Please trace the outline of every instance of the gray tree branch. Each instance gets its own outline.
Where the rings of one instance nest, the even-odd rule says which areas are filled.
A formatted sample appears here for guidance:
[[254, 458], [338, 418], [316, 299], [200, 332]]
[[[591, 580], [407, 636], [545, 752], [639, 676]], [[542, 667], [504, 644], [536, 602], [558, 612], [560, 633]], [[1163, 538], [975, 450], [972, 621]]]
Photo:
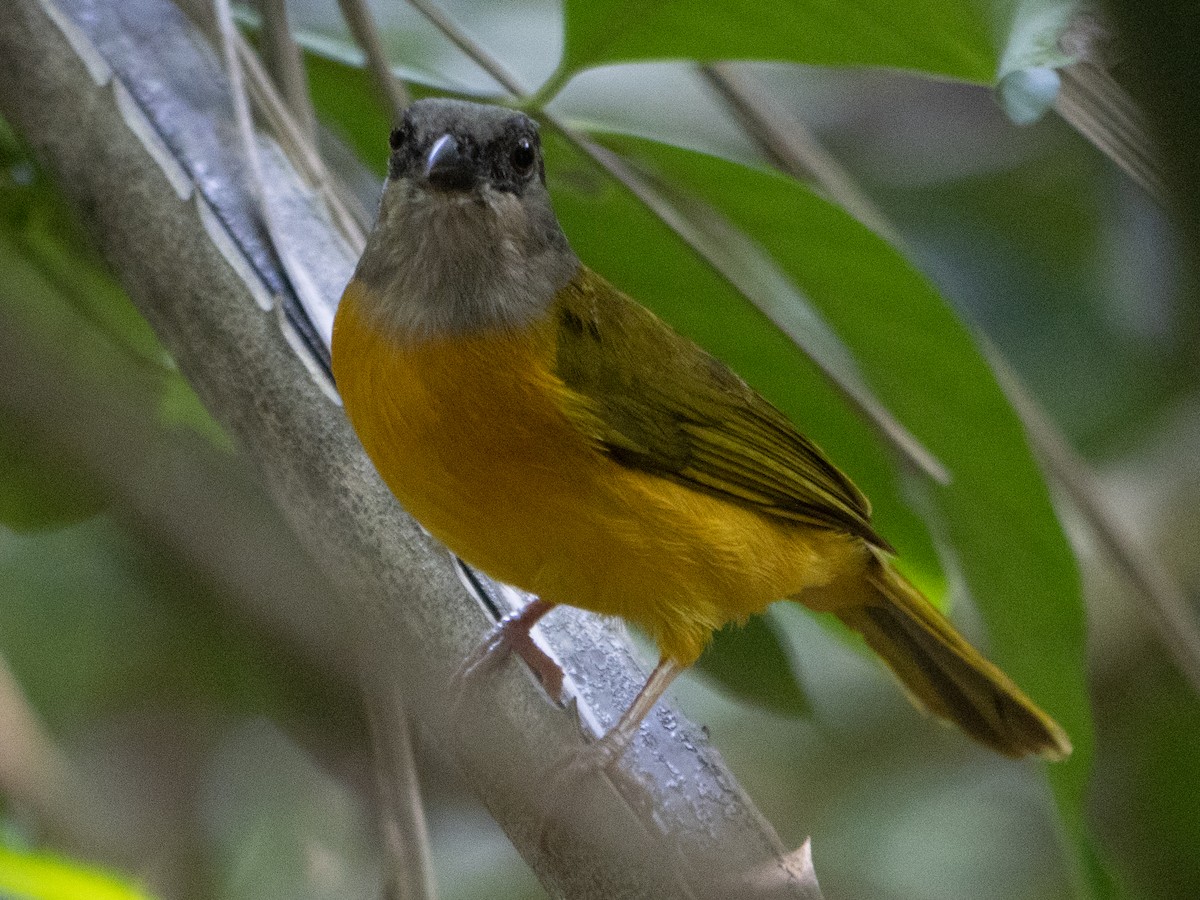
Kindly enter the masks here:
[[[494, 621], [476, 595], [465, 589], [448, 554], [403, 513], [375, 474], [340, 412], [317, 355], [314, 335], [295, 314], [298, 297], [257, 220], [238, 153], [227, 85], [216, 58], [181, 14], [163, 0], [12, 0], [0, 22], [0, 111], [20, 129], [81, 214], [127, 289], [218, 421], [237, 439], [302, 542], [338, 590], [327, 602], [346, 634], [374, 637], [357, 655], [372, 677], [402, 693], [423, 730], [450, 756], [552, 894], [582, 898], [754, 896], [820, 897], [806, 852], [788, 854], [697, 729], [664, 703], [612, 774], [563, 785], [555, 775], [560, 761], [582, 742], [577, 718], [549, 701], [521, 665], [510, 664], [467, 699], [458, 715], [447, 715], [450, 674]], [[593, 616], [561, 609], [548, 622], [542, 638], [566, 669], [572, 706], [594, 731], [615, 719], [644, 679], [625, 641]], [[281, 154], [261, 137], [265, 181], [285, 239], [330, 312], [354, 259]]]

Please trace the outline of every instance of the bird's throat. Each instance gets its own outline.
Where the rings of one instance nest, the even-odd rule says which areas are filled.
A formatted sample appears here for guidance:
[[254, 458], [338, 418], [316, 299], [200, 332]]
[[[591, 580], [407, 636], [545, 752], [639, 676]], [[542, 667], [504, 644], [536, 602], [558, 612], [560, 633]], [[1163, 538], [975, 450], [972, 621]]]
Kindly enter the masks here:
[[373, 300], [365, 311], [381, 329], [407, 343], [502, 328], [521, 328], [540, 318], [551, 305], [557, 292], [568, 283], [580, 264], [564, 240], [548, 240], [528, 208], [516, 195], [485, 189], [476, 194], [458, 195], [432, 192], [403, 182], [388, 182], [378, 220], [355, 276]]

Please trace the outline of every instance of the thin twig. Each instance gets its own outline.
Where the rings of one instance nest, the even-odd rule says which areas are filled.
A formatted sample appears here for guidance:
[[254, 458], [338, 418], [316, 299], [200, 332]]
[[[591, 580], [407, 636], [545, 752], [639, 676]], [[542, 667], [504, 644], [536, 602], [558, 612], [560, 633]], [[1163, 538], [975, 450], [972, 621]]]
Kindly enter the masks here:
[[1060, 49], [1078, 61], [1060, 70], [1061, 87], [1055, 103], [1057, 112], [1085, 138], [1111, 159], [1162, 206], [1169, 205], [1161, 158], [1148, 119], [1128, 91], [1111, 75], [1111, 38], [1108, 26], [1092, 12], [1080, 12], [1059, 40]]
[[387, 107], [393, 122], [399, 122], [412, 99], [401, 81], [395, 77], [385, 52], [377, 25], [364, 0], [338, 0], [339, 6], [354, 38], [365, 54], [368, 71], [376, 88]]
[[269, 218], [270, 212], [265, 190], [261, 161], [259, 156], [241, 61], [236, 49], [238, 33], [235, 26], [229, 0], [212, 0], [227, 77], [230, 82], [230, 93], [237, 125], [238, 137], [243, 145], [243, 159], [251, 171], [250, 187], [257, 200], [260, 211]]
[[424, 16], [462, 51], [488, 73], [499, 84], [515, 98], [521, 101], [527, 101], [530, 95], [518, 78], [499, 60], [469, 34], [448, 17], [437, 4], [428, 0], [408, 0], [409, 4]]
[[340, 232], [354, 251], [359, 253], [365, 244], [365, 233], [370, 221], [370, 214], [354, 194], [329, 172], [315, 144], [302, 133], [280, 96], [275, 89], [250, 45], [238, 33], [235, 37], [238, 54], [252, 99], [292, 163], [307, 183], [318, 191], [329, 209]]
[[717, 63], [700, 67], [700, 72], [726, 103], [732, 113], [759, 145], [762, 151], [775, 167], [799, 180], [815, 184], [861, 223], [889, 242], [894, 242], [897, 236], [893, 227], [841, 166], [782, 104], [769, 102], [753, 77], [732, 63]]
[[[386, 900], [436, 900], [437, 892], [431, 859], [429, 835], [413, 751], [413, 738], [402, 699], [393, 684], [371, 675], [369, 666], [363, 666], [363, 688], [367, 701], [365, 705], [372, 735], [374, 765], [379, 793], [379, 811], [383, 848], [387, 861], [388, 881], [385, 893]], [[364, 646], [373, 646], [371, 639], [364, 639]]]
[[[273, 192], [279, 185], [265, 179], [263, 161], [250, 109], [242, 57], [238, 50], [240, 36], [234, 25], [230, 0], [213, 0], [219, 41], [233, 108], [235, 128], [242, 150], [242, 156], [251, 196], [272, 247], [303, 310], [317, 333], [327, 344], [332, 334], [333, 316], [319, 286], [319, 274], [311, 269], [311, 261], [297, 251], [295, 236], [287, 227], [291, 222], [284, 209], [276, 209]], [[297, 147], [312, 146], [297, 130], [295, 134]], [[281, 120], [287, 120], [286, 109], [280, 109]], [[342, 223], [343, 228], [351, 228], [349, 221]], [[281, 298], [270, 298], [277, 303]]]
[[1084, 137], [1111, 159], [1161, 205], [1166, 206], [1168, 194], [1157, 149], [1149, 135], [1149, 124], [1142, 111], [1123, 87], [1102, 67], [1085, 60], [1060, 70], [1061, 87], [1054, 106], [1058, 113]]
[[[985, 342], [984, 349], [1003, 390], [1022, 421], [1036, 454], [1042, 459], [1050, 476], [1059, 484], [1121, 572], [1149, 602], [1145, 605], [1165, 647], [1172, 653], [1180, 669], [1200, 692], [1200, 627], [1189, 609], [1183, 593], [1149, 552], [1136, 546], [1117, 523], [1116, 518], [1096, 487], [1094, 475], [1044, 413], [999, 352]], [[770, 121], [760, 120], [755, 112], [775, 105], [750, 76], [743, 75], [736, 81], [726, 80], [726, 89], [737, 98], [749, 136], [757, 140], [764, 152], [770, 153], [768, 146], [790, 145], [786, 155], [798, 156], [798, 166], [783, 169], [801, 178], [831, 172], [836, 176], [820, 183], [836, 202], [843, 202], [841, 191], [846, 184], [853, 186], [845, 201], [867, 211], [867, 220], [885, 223], [885, 233], [896, 233], [881, 211], [876, 210], [836, 161], [822, 152], [814, 161], [805, 157], [806, 149], [817, 144], [799, 122], [794, 122], [795, 133], [778, 131], [772, 124], [781, 121], [781, 116], [772, 114]], [[754, 97], [741, 96], [750, 91]]]
[[[360, 251], [365, 242], [365, 233], [371, 222], [371, 216], [361, 200], [338, 179], [331, 177], [313, 139], [304, 133], [254, 50], [240, 32], [234, 32], [233, 38], [251, 99], [256, 111], [262, 115], [268, 128], [306, 183], [321, 195], [341, 235], [356, 251]], [[212, 0], [173, 0], [190, 19], [200, 27], [212, 43], [219, 44], [223, 39]]]
[[265, 53], [268, 65], [281, 94], [298, 126], [306, 137], [314, 141], [316, 136], [316, 118], [309, 93], [307, 77], [303, 64], [301, 52], [290, 30], [286, 7], [286, 0], [257, 0], [263, 27]]

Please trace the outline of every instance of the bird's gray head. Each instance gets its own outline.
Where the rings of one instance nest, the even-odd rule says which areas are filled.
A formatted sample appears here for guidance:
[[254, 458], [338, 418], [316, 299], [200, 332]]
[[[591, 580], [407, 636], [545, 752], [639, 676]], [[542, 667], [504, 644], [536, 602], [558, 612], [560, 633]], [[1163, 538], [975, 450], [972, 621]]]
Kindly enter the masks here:
[[545, 312], [557, 291], [569, 281], [579, 265], [553, 213], [546, 186], [537, 124], [521, 112], [455, 100], [430, 99], [414, 102], [392, 134], [389, 172], [376, 223], [354, 276], [365, 287], [380, 324], [407, 338], [437, 337], [499, 327], [522, 327]]

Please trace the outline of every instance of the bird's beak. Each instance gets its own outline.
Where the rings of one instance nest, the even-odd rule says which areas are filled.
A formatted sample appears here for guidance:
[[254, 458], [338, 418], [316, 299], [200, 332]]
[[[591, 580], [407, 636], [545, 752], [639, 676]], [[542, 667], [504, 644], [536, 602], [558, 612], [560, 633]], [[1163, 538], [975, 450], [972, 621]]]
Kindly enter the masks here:
[[463, 192], [472, 188], [476, 182], [476, 172], [473, 162], [469, 156], [461, 152], [458, 140], [451, 134], [444, 134], [436, 140], [430, 149], [425, 160], [424, 173], [426, 180], [435, 187], [450, 192]]

